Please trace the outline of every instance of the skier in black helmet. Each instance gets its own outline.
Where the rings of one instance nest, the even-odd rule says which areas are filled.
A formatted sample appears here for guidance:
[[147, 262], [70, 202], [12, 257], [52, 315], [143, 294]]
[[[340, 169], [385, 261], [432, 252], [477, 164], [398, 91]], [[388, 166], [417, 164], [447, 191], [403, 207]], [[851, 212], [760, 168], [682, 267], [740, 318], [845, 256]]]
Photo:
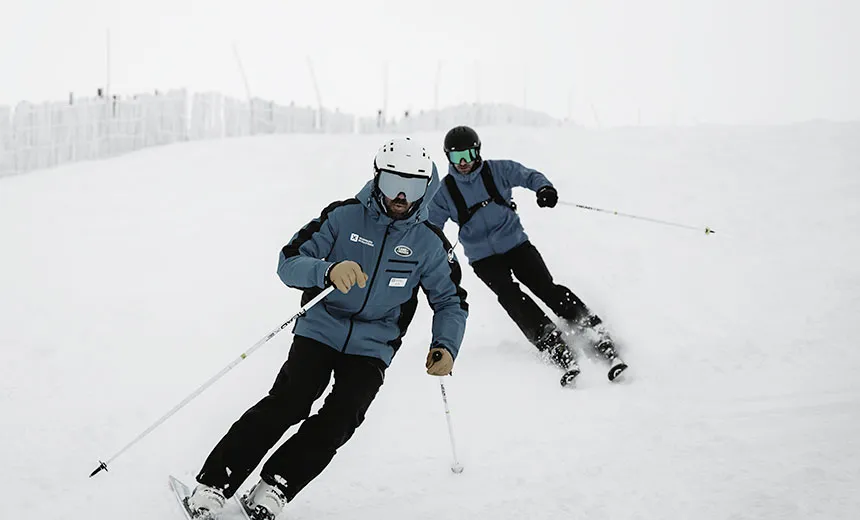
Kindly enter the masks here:
[[497, 295], [498, 301], [532, 344], [566, 371], [560, 383], [566, 385], [573, 381], [580, 371], [574, 355], [564, 340], [564, 334], [530, 297], [522, 291], [512, 276], [525, 285], [577, 334], [587, 339], [589, 344], [610, 363], [609, 380], [615, 380], [627, 367], [619, 357], [612, 339], [599, 317], [567, 287], [555, 283], [539, 252], [529, 240], [511, 199], [513, 186], [524, 187], [536, 192], [537, 206], [552, 209], [558, 201], [557, 191], [549, 180], [541, 173], [512, 160], [484, 160], [481, 156], [481, 141], [474, 129], [466, 126], [457, 126], [448, 131], [444, 140], [444, 151], [449, 162], [448, 171], [430, 206], [430, 221], [442, 229], [449, 218], [459, 225], [459, 238], [469, 262], [477, 276]]

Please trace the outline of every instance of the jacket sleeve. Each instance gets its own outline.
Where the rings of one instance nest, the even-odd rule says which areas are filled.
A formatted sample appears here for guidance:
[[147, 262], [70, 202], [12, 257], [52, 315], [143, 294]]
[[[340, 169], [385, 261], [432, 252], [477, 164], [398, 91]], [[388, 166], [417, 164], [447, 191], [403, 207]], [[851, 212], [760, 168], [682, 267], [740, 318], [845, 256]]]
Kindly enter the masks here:
[[451, 217], [446, 198], [445, 192], [446, 188], [443, 184], [436, 192], [429, 205], [429, 212], [428, 221], [440, 229], [444, 229], [447, 220]]
[[515, 186], [524, 187], [536, 192], [541, 188], [547, 186], [553, 186], [552, 184], [544, 174], [536, 170], [527, 167], [515, 161], [507, 160], [502, 160], [498, 161], [493, 161], [492, 166], [493, 171], [496, 176], [501, 178], [503, 182], [512, 187]]
[[353, 199], [346, 201], [340, 201], [333, 203], [324, 209], [319, 217], [312, 220], [294, 235], [290, 241], [280, 252], [279, 261], [277, 271], [279, 277], [285, 285], [293, 288], [304, 289], [315, 287], [325, 288], [327, 284], [326, 275], [328, 270], [333, 263], [325, 260], [330, 253], [337, 235], [337, 228], [333, 213], [337, 208], [350, 203]]
[[462, 275], [460, 265], [445, 235], [437, 226], [427, 225], [434, 232], [438, 240], [435, 245], [431, 246], [426, 267], [423, 272], [420, 283], [433, 312], [431, 347], [445, 347], [450, 353], [456, 359], [463, 339], [468, 312], [467, 293], [460, 285]]

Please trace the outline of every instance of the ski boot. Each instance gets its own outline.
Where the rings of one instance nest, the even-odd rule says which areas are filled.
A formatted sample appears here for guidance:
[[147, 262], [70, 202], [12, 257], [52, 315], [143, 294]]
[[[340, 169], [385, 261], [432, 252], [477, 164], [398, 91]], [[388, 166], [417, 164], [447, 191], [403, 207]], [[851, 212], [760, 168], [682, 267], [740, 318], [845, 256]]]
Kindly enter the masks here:
[[548, 357], [551, 362], [565, 371], [560, 381], [561, 386], [565, 387], [572, 384], [581, 371], [576, 361], [572, 352], [563, 339], [562, 332], [553, 325], [548, 325], [544, 327], [543, 332], [536, 345], [539, 350], [547, 353]]
[[241, 501], [246, 514], [250, 520], [273, 520], [281, 513], [287, 502], [287, 498], [281, 489], [276, 486], [270, 485], [261, 479]]
[[586, 338], [596, 352], [604, 359], [610, 363], [610, 367], [607, 376], [610, 381], [614, 381], [629, 367], [621, 359], [618, 355], [613, 341], [599, 317], [593, 314], [589, 314], [572, 325], [572, 329], [578, 334]]
[[203, 520], [211, 520], [223, 508], [226, 501], [224, 494], [220, 489], [202, 484], [198, 484], [190, 496], [185, 499], [185, 505], [193, 518]]

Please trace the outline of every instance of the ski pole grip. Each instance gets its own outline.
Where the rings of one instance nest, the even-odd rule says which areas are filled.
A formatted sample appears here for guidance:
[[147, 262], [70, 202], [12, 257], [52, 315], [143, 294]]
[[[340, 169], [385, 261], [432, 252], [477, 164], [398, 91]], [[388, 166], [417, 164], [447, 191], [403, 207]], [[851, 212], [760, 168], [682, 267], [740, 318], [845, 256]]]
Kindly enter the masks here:
[[438, 350], [432, 353], [432, 360], [435, 362], [437, 362], [441, 360], [443, 356], [443, 355], [440, 350], [439, 352]]

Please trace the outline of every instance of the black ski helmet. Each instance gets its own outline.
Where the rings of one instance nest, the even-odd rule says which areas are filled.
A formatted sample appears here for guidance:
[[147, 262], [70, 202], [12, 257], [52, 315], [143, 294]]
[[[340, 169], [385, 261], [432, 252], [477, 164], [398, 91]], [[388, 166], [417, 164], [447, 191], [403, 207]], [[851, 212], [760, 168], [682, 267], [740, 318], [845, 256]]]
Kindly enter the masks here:
[[476, 131], [468, 126], [457, 126], [448, 131], [444, 139], [444, 150], [447, 159], [449, 151], [459, 151], [471, 149], [473, 148], [477, 150], [477, 155], [476, 159], [479, 163], [481, 160], [480, 152], [481, 148], [481, 141]]

